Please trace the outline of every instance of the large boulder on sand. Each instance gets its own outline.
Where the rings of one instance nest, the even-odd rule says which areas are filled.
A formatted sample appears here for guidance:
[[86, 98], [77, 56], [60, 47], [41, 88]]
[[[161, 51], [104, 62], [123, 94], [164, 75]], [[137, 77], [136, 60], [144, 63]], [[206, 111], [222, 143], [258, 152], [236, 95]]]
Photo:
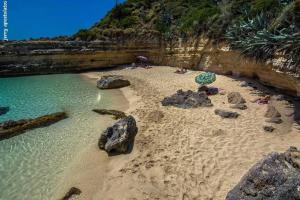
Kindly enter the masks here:
[[97, 81], [97, 87], [101, 89], [113, 89], [125, 87], [130, 85], [130, 82], [127, 80], [122, 76], [113, 75], [109, 75], [107, 76], [103, 76], [98, 80]]
[[245, 99], [243, 98], [239, 92], [232, 92], [227, 95], [228, 101], [229, 103], [234, 104], [242, 104], [246, 103]]
[[101, 135], [98, 144], [99, 148], [104, 150], [109, 153], [112, 151], [118, 152], [120, 153], [124, 153], [128, 152], [130, 146], [133, 144], [134, 138], [137, 133], [137, 128], [135, 119], [131, 116], [126, 116], [128, 117], [123, 118], [117, 122], [111, 127], [107, 128]]
[[162, 105], [165, 106], [173, 106], [181, 108], [185, 108], [185, 109], [189, 108], [202, 107], [208, 107], [212, 106], [211, 100], [208, 97], [205, 92], [194, 92], [190, 90], [186, 91], [178, 90], [177, 93], [172, 95], [172, 96], [164, 98], [162, 101]]
[[248, 172], [241, 180], [227, 195], [226, 200], [293, 200], [300, 199], [300, 152], [294, 147], [290, 147], [290, 149], [284, 153], [272, 153], [268, 155], [263, 159], [252, 167]]

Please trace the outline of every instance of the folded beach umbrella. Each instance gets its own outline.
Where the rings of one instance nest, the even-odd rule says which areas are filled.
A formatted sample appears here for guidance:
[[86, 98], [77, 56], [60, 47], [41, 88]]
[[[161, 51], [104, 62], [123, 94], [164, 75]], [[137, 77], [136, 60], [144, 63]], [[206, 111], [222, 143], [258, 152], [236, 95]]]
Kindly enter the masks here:
[[209, 72], [205, 72], [203, 73], [202, 73], [199, 75], [195, 77], [195, 82], [203, 86], [203, 85], [207, 85], [212, 83], [216, 80], [216, 76], [215, 73]]

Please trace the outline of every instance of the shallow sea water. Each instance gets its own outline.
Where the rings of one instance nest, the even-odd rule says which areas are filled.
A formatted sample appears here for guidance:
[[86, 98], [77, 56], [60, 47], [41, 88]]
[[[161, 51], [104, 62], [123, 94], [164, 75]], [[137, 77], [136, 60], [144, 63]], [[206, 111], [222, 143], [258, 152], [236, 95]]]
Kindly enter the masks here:
[[122, 96], [120, 91], [109, 92], [100, 90], [79, 75], [71, 74], [58, 75], [32, 76], [27, 77], [7, 78], [0, 79], [0, 106], [10, 106], [10, 111], [6, 114], [0, 117], [0, 122], [10, 119], [32, 118], [54, 112], [66, 111], [70, 117], [48, 127], [35, 129], [27, 132], [23, 134], [0, 142], [0, 200], [52, 200], [61, 186], [62, 179], [69, 165], [76, 156], [87, 147], [97, 142], [101, 131], [109, 124], [113, 122], [109, 117], [103, 117], [91, 111], [94, 108], [120, 108], [125, 106], [123, 105], [115, 106]]

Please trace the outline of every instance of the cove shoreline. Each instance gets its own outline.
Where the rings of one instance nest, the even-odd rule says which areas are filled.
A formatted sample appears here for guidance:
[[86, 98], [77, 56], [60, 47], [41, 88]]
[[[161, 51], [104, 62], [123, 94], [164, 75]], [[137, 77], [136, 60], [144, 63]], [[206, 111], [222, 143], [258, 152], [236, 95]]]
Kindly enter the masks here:
[[[184, 198], [209, 199], [224, 200], [227, 194], [239, 181], [249, 168], [267, 154], [271, 152], [283, 152], [291, 146], [300, 146], [299, 124], [287, 121], [272, 134], [265, 133], [262, 128], [265, 120], [263, 115], [268, 106], [251, 103], [251, 99], [259, 97], [258, 90], [240, 86], [241, 80], [237, 80], [221, 75], [217, 75], [217, 80], [212, 86], [221, 87], [227, 92], [232, 91], [240, 92], [246, 100], [248, 109], [244, 111], [237, 111], [242, 115], [236, 120], [222, 119], [214, 114], [213, 109], [220, 107], [229, 107], [225, 101], [226, 96], [218, 95], [210, 97], [214, 105], [213, 108], [183, 109], [161, 106], [161, 100], [166, 96], [171, 95], [179, 89], [188, 90], [196, 90], [197, 86], [194, 82], [194, 77], [200, 72], [192, 71], [184, 75], [174, 74], [174, 68], [168, 67], [154, 67], [150, 69], [118, 69], [102, 72], [90, 72], [81, 74], [94, 80], [103, 75], [121, 75], [130, 80], [131, 86], [120, 89], [129, 103], [126, 113], [132, 115], [136, 118], [139, 131], [136, 138], [132, 153], [109, 157], [97, 147], [97, 142], [78, 157], [77, 162], [70, 171], [69, 175], [65, 180], [67, 187], [60, 196], [67, 192], [70, 187], [79, 187], [83, 192], [77, 199], [168, 199], [172, 200]], [[279, 102], [283, 108], [282, 113], [292, 112], [287, 106], [288, 102]], [[164, 114], [163, 118], [157, 121], [155, 115], [158, 111]]]
[[[63, 197], [68, 190], [72, 187], [76, 187], [83, 191], [80, 195], [80, 199], [91, 199], [93, 198], [89, 195], [97, 192], [98, 188], [102, 186], [103, 182], [103, 178], [108, 170], [111, 162], [112, 158], [108, 156], [106, 152], [100, 150], [98, 146], [98, 141], [95, 141], [95, 143], [87, 147], [79, 153], [69, 166], [68, 171], [63, 179], [62, 186], [60, 191], [58, 191], [56, 199]], [[135, 101], [133, 91], [129, 88], [121, 88], [119, 89], [107, 90], [103, 90], [106, 94], [112, 96], [114, 100], [110, 106], [104, 108], [109, 109], [116, 109], [122, 111], [126, 113], [130, 111], [134, 106]], [[96, 81], [99, 77], [96, 76], [96, 75], [85, 72], [79, 74], [83, 79], [96, 87]], [[99, 138], [101, 133], [101, 132], [105, 130], [105, 129], [99, 129]], [[107, 118], [111, 118], [111, 116], [106, 116]], [[112, 124], [113, 123], [118, 120], [113, 120]], [[108, 124], [107, 127], [111, 125]]]

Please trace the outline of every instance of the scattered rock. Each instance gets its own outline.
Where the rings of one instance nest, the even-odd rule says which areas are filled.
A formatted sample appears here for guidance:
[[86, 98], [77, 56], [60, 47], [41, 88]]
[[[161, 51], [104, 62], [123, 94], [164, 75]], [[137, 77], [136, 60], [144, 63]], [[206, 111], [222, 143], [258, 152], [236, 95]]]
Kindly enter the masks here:
[[16, 121], [11, 120], [1, 123], [0, 124], [0, 140], [7, 139], [22, 133], [27, 130], [42, 127], [48, 126], [59, 121], [64, 119], [67, 118], [67, 114], [63, 112], [56, 112], [58, 113], [54, 113], [47, 115], [46, 115], [33, 119], [24, 119]]
[[222, 135], [224, 135], [226, 132], [224, 130], [220, 129], [215, 129], [211, 131], [210, 131], [208, 135], [209, 136], [216, 137]]
[[283, 95], [274, 95], [273, 94], [272, 99], [276, 101], [281, 101], [285, 100], [285, 96]]
[[267, 132], [272, 132], [276, 129], [272, 126], [265, 125], [264, 127], [263, 125], [263, 129]]
[[115, 123], [112, 127], [107, 128], [101, 135], [98, 144], [99, 148], [104, 150], [109, 153], [112, 151], [118, 152], [120, 153], [124, 153], [128, 152], [129, 148], [133, 143], [135, 135], [136, 135], [138, 130], [137, 128], [135, 119], [131, 116], [128, 116], [124, 118]]
[[163, 117], [164, 117], [164, 113], [161, 111], [155, 110], [151, 112], [150, 112], [147, 117], [147, 121], [151, 122], [155, 122], [156, 123], [160, 122]]
[[240, 84], [241, 87], [248, 87], [249, 84], [245, 81], [242, 81]]
[[124, 112], [115, 110], [99, 109], [93, 109], [93, 111], [99, 114], [104, 115], [113, 115], [114, 117], [114, 119], [121, 119], [126, 117], [126, 114]]
[[188, 108], [205, 107], [211, 107], [212, 105], [211, 101], [208, 97], [205, 92], [199, 92], [201, 93], [191, 91], [191, 90], [186, 91], [178, 90], [177, 93], [169, 97], [164, 98], [162, 102], [162, 105], [165, 106], [173, 106], [186, 109]]
[[0, 107], [0, 116], [6, 114], [8, 111], [9, 113], [9, 107]]
[[127, 80], [122, 76], [113, 75], [109, 75], [107, 76], [102, 76], [101, 79], [97, 80], [97, 87], [101, 89], [113, 89], [125, 87], [130, 85], [130, 82]]
[[273, 117], [275, 118], [266, 119], [265, 122], [270, 123], [281, 124], [283, 122], [281, 118], [277, 117]]
[[226, 91], [224, 90], [222, 90], [218, 92], [220, 93], [218, 94], [222, 95], [226, 95]]
[[204, 85], [205, 86], [202, 86], [198, 88], [198, 92], [206, 92], [209, 88], [208, 87]]
[[244, 110], [248, 108], [246, 104], [236, 104], [232, 106], [229, 106], [231, 107], [229, 108], [236, 109]]
[[65, 195], [61, 200], [67, 200], [71, 199], [74, 195], [79, 195], [83, 192], [81, 190], [75, 187], [72, 187]]
[[300, 164], [300, 152], [294, 147], [290, 147], [290, 149], [284, 153], [271, 153], [252, 167], [241, 180], [227, 195], [226, 200], [293, 200], [300, 199]]
[[216, 113], [214, 114], [221, 116], [223, 118], [236, 118], [240, 115], [238, 113], [224, 110], [218, 109], [217, 108], [214, 112]]
[[228, 99], [228, 102], [232, 104], [241, 104], [246, 103], [245, 99], [243, 98], [239, 92], [232, 92], [227, 95]]
[[267, 118], [276, 118], [281, 117], [281, 115], [275, 107], [269, 104], [266, 112], [264, 116]]
[[215, 95], [219, 93], [219, 89], [214, 87], [212, 87], [202, 86], [198, 88], [198, 93], [203, 92], [204, 92], [208, 95]]

